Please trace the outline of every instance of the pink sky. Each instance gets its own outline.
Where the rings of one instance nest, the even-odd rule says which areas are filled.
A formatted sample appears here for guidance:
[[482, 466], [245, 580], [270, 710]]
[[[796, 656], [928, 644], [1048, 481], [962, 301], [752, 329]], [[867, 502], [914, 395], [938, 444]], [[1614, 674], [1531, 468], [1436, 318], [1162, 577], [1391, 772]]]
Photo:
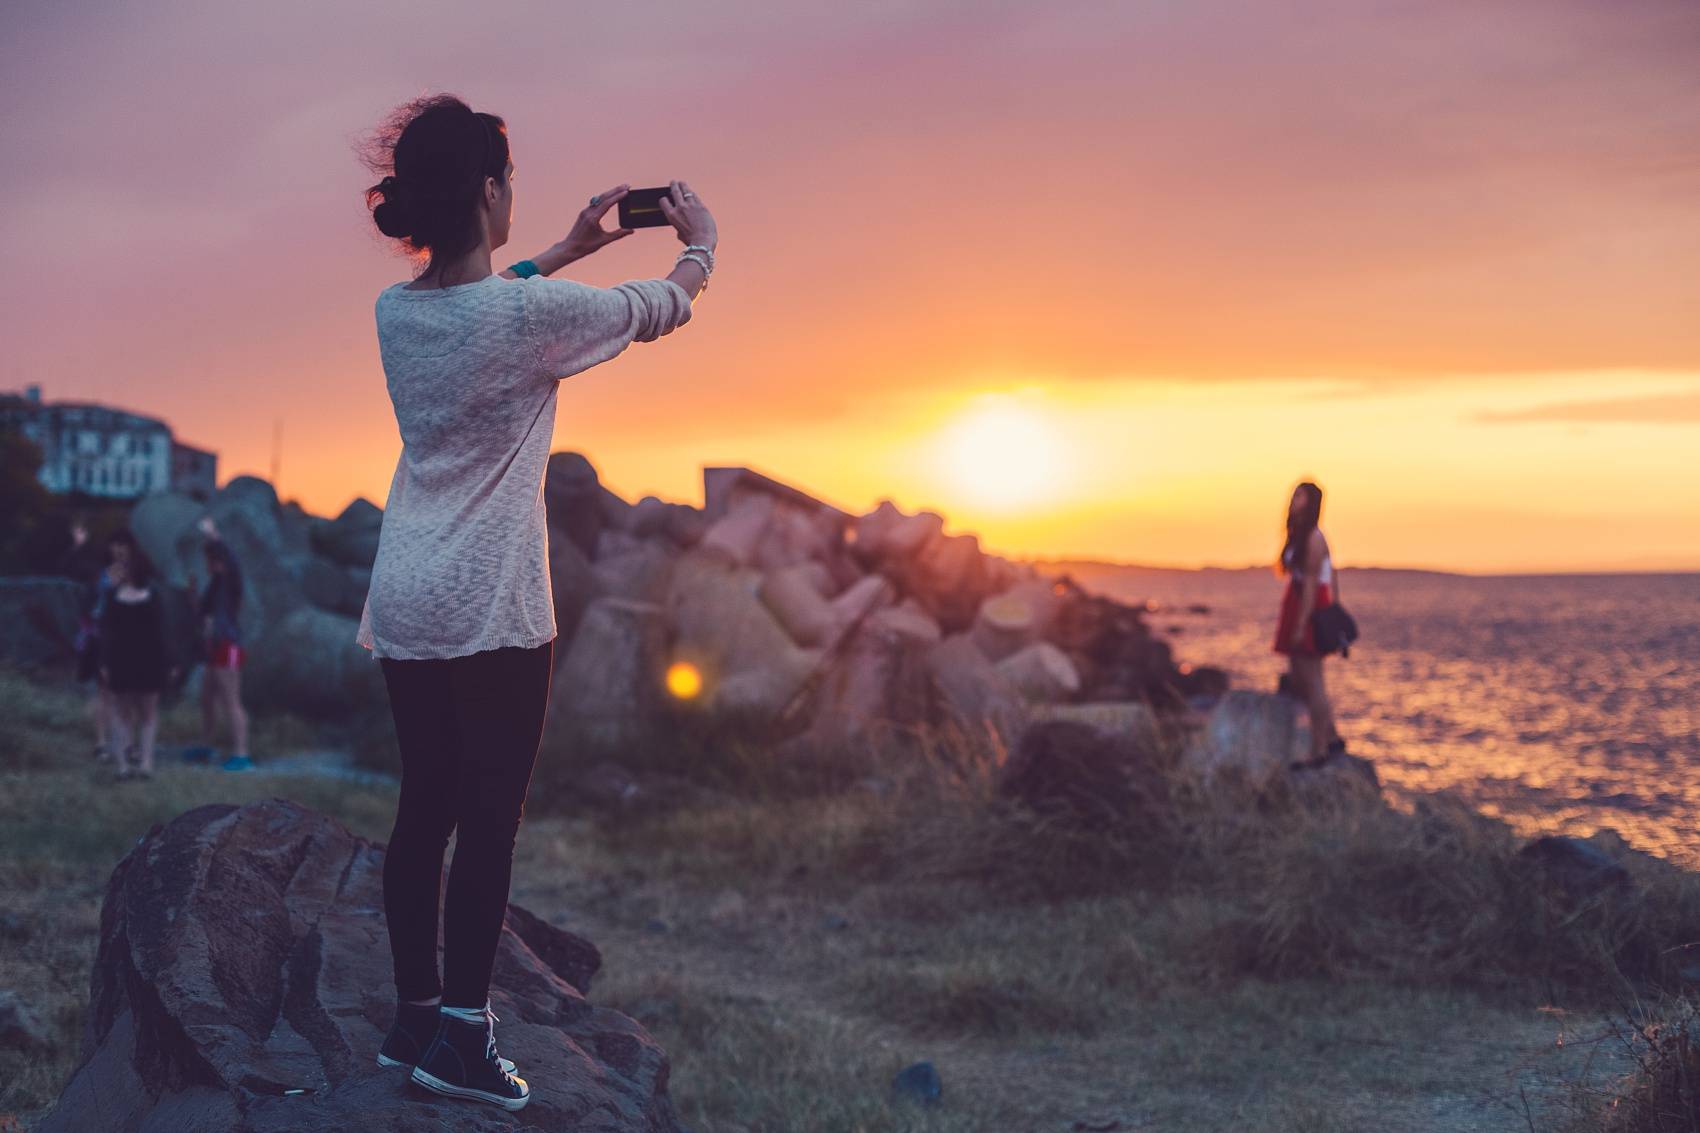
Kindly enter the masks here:
[[[941, 509], [1011, 552], [1190, 562], [1260, 559], [1290, 481], [1316, 471], [1357, 526], [1354, 560], [1485, 569], [1700, 564], [1700, 475], [1681, 456], [1700, 449], [1700, 12], [1693, 2], [1245, 3], [1140, 4], [285, 4], [7, 5], [0, 41], [4, 94], [0, 389], [40, 383], [49, 398], [99, 399], [167, 417], [186, 440], [220, 450], [223, 474], [268, 471], [273, 420], [284, 423], [283, 492], [327, 512], [361, 493], [381, 502], [398, 449], [370, 320], [374, 294], [408, 272], [369, 223], [353, 144], [398, 101], [447, 90], [507, 119], [518, 173], [515, 232], [498, 268], [556, 240], [591, 191], [687, 177], [718, 213], [721, 267], [691, 326], [564, 388], [556, 444], [588, 452], [618, 491], [691, 498], [700, 463], [751, 462], [858, 509], [884, 496]], [[1085, 453], [1097, 475], [1060, 477], [1043, 515], [1004, 510], [920, 471], [930, 443], [978, 397], [1042, 390], [1044, 426], [1076, 449], [1076, 419], [1125, 420], [1130, 437], [1167, 412], [1188, 435], [1136, 469]], [[595, 284], [665, 273], [677, 246], [648, 231], [566, 272]], [[1386, 430], [1382, 451], [1347, 457], [1307, 426], [1303, 398], [1322, 399], [1343, 430]], [[1292, 460], [1226, 460], [1219, 438], [1263, 427], [1292, 431]], [[1425, 501], [1398, 496], [1401, 483], [1431, 473], [1471, 498]], [[1222, 385], [1296, 391], [1284, 400], [1219, 398]], [[1415, 519], [1387, 523], [1394, 500]]]

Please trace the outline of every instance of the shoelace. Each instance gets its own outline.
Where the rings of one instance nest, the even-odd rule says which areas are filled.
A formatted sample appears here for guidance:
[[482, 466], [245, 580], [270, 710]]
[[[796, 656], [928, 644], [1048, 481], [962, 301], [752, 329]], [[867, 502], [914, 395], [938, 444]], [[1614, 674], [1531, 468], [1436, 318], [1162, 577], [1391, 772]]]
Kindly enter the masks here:
[[486, 1060], [494, 1064], [505, 1079], [511, 1082], [516, 1081], [512, 1072], [513, 1064], [498, 1054], [494, 1037], [494, 1025], [499, 1019], [487, 1002], [484, 1012], [486, 1019], [486, 1033], [487, 1037]]

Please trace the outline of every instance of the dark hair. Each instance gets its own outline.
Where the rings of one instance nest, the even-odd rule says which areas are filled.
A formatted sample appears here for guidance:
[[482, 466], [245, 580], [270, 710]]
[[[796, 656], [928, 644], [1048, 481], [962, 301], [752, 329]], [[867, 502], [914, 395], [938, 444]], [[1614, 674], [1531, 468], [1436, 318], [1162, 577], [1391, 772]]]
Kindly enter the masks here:
[[504, 185], [510, 152], [503, 118], [474, 111], [460, 98], [445, 94], [417, 99], [396, 109], [363, 146], [363, 162], [382, 179], [364, 192], [376, 227], [386, 236], [401, 240], [412, 255], [426, 254], [438, 265], [475, 248], [480, 237], [475, 213], [487, 176]]
[[[216, 597], [222, 595], [229, 604], [230, 611], [233, 616], [240, 608], [243, 592], [243, 583], [239, 566], [228, 545], [221, 540], [209, 540], [203, 546], [203, 553], [209, 567], [210, 576], [201, 596], [203, 613], [209, 613]], [[223, 565], [225, 569], [221, 572], [211, 571], [211, 566], [216, 562]]]
[[1295, 516], [1290, 507], [1286, 520], [1286, 539], [1277, 563], [1277, 569], [1280, 574], [1287, 575], [1303, 564], [1310, 534], [1319, 527], [1323, 495], [1321, 488], [1313, 482], [1306, 481], [1300, 483], [1295, 490], [1306, 494], [1306, 503]]
[[129, 548], [130, 554], [126, 569], [128, 583], [138, 588], [147, 588], [156, 576], [157, 571], [152, 561], [147, 555], [132, 532], [125, 527], [114, 532], [107, 540], [108, 562], [112, 561], [111, 551], [116, 545], [123, 544]]
[[106, 558], [109, 563], [114, 561], [113, 548], [121, 544], [127, 547], [130, 551], [132, 560], [142, 555], [141, 548], [134, 534], [127, 528], [120, 528], [109, 535], [105, 542], [105, 548]]

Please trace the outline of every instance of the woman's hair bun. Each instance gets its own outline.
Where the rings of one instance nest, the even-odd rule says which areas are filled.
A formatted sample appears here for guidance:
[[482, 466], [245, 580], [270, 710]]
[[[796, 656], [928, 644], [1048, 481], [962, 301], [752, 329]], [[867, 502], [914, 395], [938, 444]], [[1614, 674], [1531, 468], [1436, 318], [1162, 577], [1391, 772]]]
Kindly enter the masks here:
[[412, 223], [405, 206], [405, 194], [399, 181], [392, 175], [386, 175], [374, 189], [384, 198], [372, 209], [373, 220], [381, 232], [388, 237], [404, 239], [412, 235]]

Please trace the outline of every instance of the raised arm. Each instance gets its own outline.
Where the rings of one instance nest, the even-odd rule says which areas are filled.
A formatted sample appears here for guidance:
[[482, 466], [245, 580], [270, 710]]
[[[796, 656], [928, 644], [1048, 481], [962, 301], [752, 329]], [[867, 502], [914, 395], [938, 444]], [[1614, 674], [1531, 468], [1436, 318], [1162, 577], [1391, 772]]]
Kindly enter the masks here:
[[611, 288], [594, 287], [567, 280], [555, 280], [533, 277], [522, 280], [528, 328], [540, 367], [546, 376], [559, 381], [619, 355], [633, 341], [651, 342], [690, 320], [693, 300], [705, 284], [718, 234], [712, 216], [683, 181], [671, 185], [672, 198], [662, 200], [662, 209], [682, 242], [705, 250], [687, 249], [666, 278], [628, 281]]
[[[592, 203], [580, 212], [567, 236], [530, 259], [544, 276], [550, 276], [567, 265], [633, 233], [631, 228], [603, 228], [603, 219], [630, 190], [629, 184], [623, 183], [592, 198]], [[684, 245], [708, 249], [711, 255], [717, 247], [717, 228], [711, 213], [685, 181], [674, 181], [670, 183], [671, 197], [661, 201], [661, 209]], [[666, 278], [680, 286], [693, 302], [706, 283], [706, 272], [693, 260], [680, 260]], [[497, 274], [509, 279], [519, 278], [511, 267]]]

